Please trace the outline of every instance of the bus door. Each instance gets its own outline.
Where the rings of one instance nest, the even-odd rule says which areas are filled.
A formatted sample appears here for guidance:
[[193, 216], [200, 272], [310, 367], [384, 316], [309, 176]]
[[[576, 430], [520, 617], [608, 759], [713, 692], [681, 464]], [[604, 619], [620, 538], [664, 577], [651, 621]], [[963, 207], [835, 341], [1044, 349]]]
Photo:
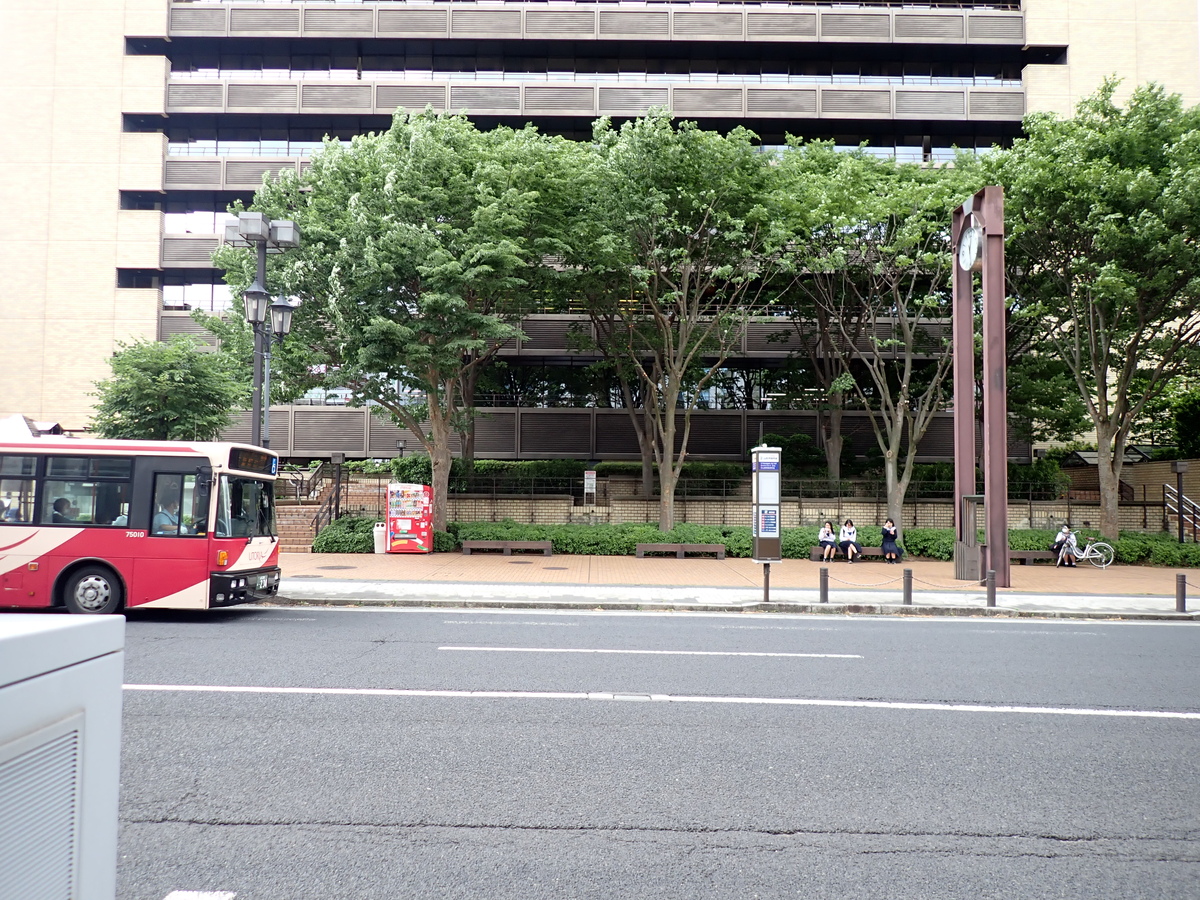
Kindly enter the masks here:
[[201, 609], [209, 607], [209, 587], [208, 543], [212, 480], [211, 468], [205, 464], [196, 465], [195, 460], [155, 461], [154, 471], [150, 473], [149, 510], [141, 510], [141, 517], [149, 515], [145, 541], [145, 551], [134, 562], [136, 592], [129, 604]]

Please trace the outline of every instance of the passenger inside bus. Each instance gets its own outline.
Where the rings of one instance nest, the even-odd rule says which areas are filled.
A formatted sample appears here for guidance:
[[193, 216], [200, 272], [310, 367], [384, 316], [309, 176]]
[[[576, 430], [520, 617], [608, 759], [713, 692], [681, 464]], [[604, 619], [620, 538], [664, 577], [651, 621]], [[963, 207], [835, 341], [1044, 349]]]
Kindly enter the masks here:
[[52, 523], [56, 524], [76, 522], [76, 518], [70, 514], [72, 511], [70, 501], [64, 497], [60, 497], [55, 500], [53, 504]]

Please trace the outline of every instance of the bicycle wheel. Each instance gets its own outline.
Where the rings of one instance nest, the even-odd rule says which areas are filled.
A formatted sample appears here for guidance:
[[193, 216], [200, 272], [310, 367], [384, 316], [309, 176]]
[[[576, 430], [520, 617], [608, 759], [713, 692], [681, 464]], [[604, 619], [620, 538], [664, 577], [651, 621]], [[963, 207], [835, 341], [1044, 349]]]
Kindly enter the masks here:
[[1088, 558], [1092, 565], [1104, 569], [1112, 563], [1115, 555], [1115, 552], [1112, 546], [1103, 542], [1097, 542], [1089, 548]]

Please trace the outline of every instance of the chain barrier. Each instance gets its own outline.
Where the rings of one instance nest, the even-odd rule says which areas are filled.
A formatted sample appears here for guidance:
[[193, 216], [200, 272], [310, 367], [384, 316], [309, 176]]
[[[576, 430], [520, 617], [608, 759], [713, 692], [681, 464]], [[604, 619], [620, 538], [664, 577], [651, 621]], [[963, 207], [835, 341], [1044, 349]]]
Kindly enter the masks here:
[[858, 587], [878, 587], [893, 584], [897, 582], [902, 582], [903, 578], [897, 578], [888, 580], [883, 582], [863, 584], [863, 583], [848, 582], [830, 575], [829, 577], [831, 581], [835, 581], [844, 585]]
[[920, 579], [914, 576], [913, 581], [931, 587], [946, 589], [968, 590], [972, 587], [983, 587], [976, 580], [964, 580], [952, 585], [935, 583]]

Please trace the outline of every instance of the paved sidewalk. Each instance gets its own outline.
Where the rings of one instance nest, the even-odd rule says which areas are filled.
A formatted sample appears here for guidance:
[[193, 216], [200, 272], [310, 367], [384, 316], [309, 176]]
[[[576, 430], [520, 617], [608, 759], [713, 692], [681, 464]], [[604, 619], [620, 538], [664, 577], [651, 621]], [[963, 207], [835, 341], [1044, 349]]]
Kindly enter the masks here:
[[[789, 559], [771, 565], [770, 604], [763, 604], [763, 566], [747, 559], [605, 557], [438, 553], [434, 554], [281, 554], [281, 599], [301, 602], [384, 605], [434, 605], [567, 608], [712, 609], [965, 615], [973, 614], [1132, 617], [1189, 620], [1200, 619], [1200, 572], [1188, 571], [1189, 613], [1175, 613], [1176, 570], [1135, 566], [1055, 568], [1047, 564], [1012, 567], [1012, 587], [997, 589], [997, 609], [987, 610], [985, 589], [976, 583], [955, 581], [952, 563], [920, 560], [892, 566], [879, 561], [829, 563], [830, 603], [819, 604], [819, 573], [823, 563]], [[913, 571], [913, 607], [901, 606], [903, 569]]]

